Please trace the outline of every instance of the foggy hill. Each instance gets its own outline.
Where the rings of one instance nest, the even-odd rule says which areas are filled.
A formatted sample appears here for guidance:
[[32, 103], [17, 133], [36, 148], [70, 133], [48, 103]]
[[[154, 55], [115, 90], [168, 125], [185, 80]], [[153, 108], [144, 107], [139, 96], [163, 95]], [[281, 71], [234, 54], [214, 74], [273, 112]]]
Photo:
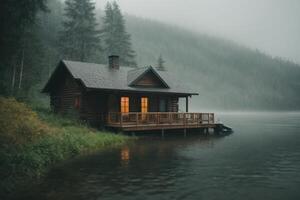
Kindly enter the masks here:
[[198, 110], [219, 109], [226, 110], [230, 109], [255, 110], [300, 110], [300, 66], [294, 63], [278, 58], [273, 58], [256, 50], [252, 50], [248, 48], [238, 45], [233, 42], [197, 33], [193, 33], [179, 28], [154, 21], [126, 15], [127, 30], [132, 36], [133, 47], [137, 53], [137, 61], [140, 66], [149, 65], [155, 66], [159, 55], [162, 54], [164, 58], [167, 70], [174, 72], [182, 80], [188, 83], [189, 86], [199, 93], [199, 96], [192, 98], [192, 107]]

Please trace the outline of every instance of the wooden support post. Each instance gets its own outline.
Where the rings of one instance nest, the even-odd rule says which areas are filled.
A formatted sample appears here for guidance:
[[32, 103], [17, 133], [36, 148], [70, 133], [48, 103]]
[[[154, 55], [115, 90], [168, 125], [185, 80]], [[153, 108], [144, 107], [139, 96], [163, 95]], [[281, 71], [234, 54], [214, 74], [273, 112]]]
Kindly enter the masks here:
[[184, 132], [184, 137], [188, 136], [187, 135], [187, 131], [185, 127]]
[[186, 111], [187, 113], [189, 109], [189, 105], [187, 104], [189, 104], [188, 99], [190, 97], [186, 96]]
[[164, 129], [161, 130], [162, 138], [164, 138]]

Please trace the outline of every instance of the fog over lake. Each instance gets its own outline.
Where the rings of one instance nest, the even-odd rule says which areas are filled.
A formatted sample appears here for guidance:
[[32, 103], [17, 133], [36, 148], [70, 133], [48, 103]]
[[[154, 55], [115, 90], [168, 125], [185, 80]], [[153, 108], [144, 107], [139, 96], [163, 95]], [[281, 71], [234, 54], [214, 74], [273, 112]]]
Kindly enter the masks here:
[[10, 199], [53, 200], [177, 200], [199, 200], [203, 199], [216, 200], [300, 200], [300, 192], [300, 0], [7, 0], [1, 2], [0, 13], [0, 38], [0, 200]]

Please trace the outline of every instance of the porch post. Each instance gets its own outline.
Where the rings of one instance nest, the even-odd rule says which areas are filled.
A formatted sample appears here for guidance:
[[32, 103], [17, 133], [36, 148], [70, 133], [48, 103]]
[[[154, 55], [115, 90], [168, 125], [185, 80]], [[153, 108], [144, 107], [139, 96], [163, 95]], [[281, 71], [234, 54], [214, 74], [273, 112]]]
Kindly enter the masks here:
[[186, 112], [188, 112], [188, 105], [189, 107], [188, 102], [189, 104], [188, 100], [188, 96], [186, 96]]

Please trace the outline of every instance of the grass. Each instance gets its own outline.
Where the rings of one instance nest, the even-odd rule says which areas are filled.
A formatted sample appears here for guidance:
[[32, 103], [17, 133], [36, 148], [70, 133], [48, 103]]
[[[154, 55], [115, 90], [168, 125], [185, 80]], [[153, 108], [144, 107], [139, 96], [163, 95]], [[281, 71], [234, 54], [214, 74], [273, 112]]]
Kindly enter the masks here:
[[80, 124], [74, 120], [53, 114], [50, 110], [43, 108], [31, 108], [26, 104], [18, 102], [14, 99], [0, 97], [0, 188], [0, 200], [1, 194], [10, 193], [26, 183], [36, 180], [43, 176], [53, 165], [76, 156], [95, 151], [104, 150], [104, 149], [124, 144], [129, 141], [128, 137], [122, 135], [118, 135], [107, 132], [95, 130], [83, 124]]

